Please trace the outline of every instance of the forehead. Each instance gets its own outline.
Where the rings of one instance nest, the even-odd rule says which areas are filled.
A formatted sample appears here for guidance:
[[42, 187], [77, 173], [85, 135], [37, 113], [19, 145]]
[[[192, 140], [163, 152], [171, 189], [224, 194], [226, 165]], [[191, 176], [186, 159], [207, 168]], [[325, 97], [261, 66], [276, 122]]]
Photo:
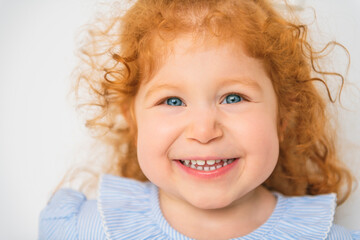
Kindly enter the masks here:
[[175, 56], [184, 56], [195, 52], [211, 50], [212, 49], [219, 49], [228, 48], [234, 57], [247, 55], [245, 56], [251, 57], [241, 40], [232, 38], [233, 39], [224, 39], [208, 34], [198, 35], [187, 33], [178, 36], [171, 40], [165, 40], [158, 36], [155, 36], [149, 44], [149, 50], [139, 55], [139, 66], [141, 83], [146, 83], [151, 80], [169, 59]]
[[[193, 42], [191, 38], [184, 37], [175, 40], [165, 59], [158, 65], [158, 69], [154, 72], [153, 76], [146, 81], [142, 82], [142, 85], [146, 85], [145, 89], [149, 90], [148, 96], [153, 90], [166, 89], [175, 89], [179, 84], [184, 86], [188, 84], [190, 88], [193, 88], [195, 82], [201, 81], [205, 84], [216, 83], [221, 83], [221, 85], [241, 84], [242, 85], [258, 91], [262, 91], [262, 86], [268, 79], [267, 75], [261, 60], [253, 58], [248, 56], [241, 46], [228, 43], [220, 45], [212, 44], [199, 44], [199, 42]], [[191, 81], [186, 80], [191, 78]]]

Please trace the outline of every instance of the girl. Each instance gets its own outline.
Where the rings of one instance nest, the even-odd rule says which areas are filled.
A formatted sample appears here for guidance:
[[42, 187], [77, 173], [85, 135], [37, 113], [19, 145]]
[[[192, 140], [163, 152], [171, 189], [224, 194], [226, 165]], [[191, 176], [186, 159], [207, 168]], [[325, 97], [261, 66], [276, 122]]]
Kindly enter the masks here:
[[88, 40], [83, 49], [84, 68], [80, 71], [77, 91], [88, 89], [94, 98], [90, 105], [100, 108], [86, 125], [100, 132], [99, 138], [112, 146], [115, 154], [107, 163], [100, 180], [97, 200], [87, 200], [82, 193], [68, 189], [58, 190], [40, 216], [40, 239], [276, 239], [360, 239], [360, 232], [351, 232], [332, 223], [336, 204], [344, 202], [351, 192], [352, 175], [339, 161], [334, 143], [335, 139], [326, 110], [325, 100], [314, 84], [316, 80], [327, 86], [325, 79], [327, 75], [336, 75], [343, 81], [341, 74], [323, 72], [317, 68], [316, 60], [322, 58], [322, 52], [315, 52], [307, 39], [307, 27], [287, 20], [274, 10], [270, 2], [262, 0], [137, 0], [123, 16], [113, 14], [107, 24], [92, 28]]

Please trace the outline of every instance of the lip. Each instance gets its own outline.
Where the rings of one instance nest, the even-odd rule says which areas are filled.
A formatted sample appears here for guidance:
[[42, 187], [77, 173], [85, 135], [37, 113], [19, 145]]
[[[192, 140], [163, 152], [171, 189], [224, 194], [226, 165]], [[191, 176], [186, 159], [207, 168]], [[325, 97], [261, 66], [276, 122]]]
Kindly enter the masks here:
[[[221, 168], [210, 171], [202, 171], [191, 168], [184, 165], [178, 160], [174, 160], [176, 166], [178, 167], [187, 174], [188, 174], [197, 178], [206, 179], [211, 179], [218, 178], [227, 173], [237, 165], [239, 161], [238, 162], [239, 158], [236, 158], [233, 162]], [[212, 160], [210, 159], [203, 159], [195, 158], [198, 160]]]
[[[197, 156], [193, 156], [195, 157], [181, 158], [182, 161], [183, 160], [206, 160], [204, 161], [211, 160], [215, 160], [230, 159], [235, 158], [233, 157], [223, 157], [209, 156], [205, 157]], [[181, 159], [176, 159], [176, 160], [180, 160]]]

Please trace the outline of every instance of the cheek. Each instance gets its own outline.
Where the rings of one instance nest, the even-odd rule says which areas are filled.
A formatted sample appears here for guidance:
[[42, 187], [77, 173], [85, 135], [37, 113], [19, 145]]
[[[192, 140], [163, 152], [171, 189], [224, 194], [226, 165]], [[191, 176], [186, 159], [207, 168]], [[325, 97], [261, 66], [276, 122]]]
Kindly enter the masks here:
[[[156, 134], [155, 128], [150, 123], [145, 121], [143, 122], [139, 121], [138, 124], [137, 150], [137, 156], [140, 167], [142, 171], [147, 178], [153, 182], [156, 181], [156, 172], [160, 172], [158, 171], [161, 170], [162, 166], [158, 164], [158, 160], [161, 153], [160, 146], [162, 137]], [[164, 171], [159, 171], [162, 172]]]
[[159, 114], [150, 114], [146, 115], [144, 114], [139, 116], [137, 124], [138, 128], [137, 147], [138, 160], [141, 168], [146, 176], [150, 179], [152, 178], [148, 175], [153, 169], [155, 165], [157, 169], [165, 169], [170, 167], [170, 161], [168, 158], [168, 153], [172, 143], [173, 143], [178, 135], [179, 130], [179, 126], [170, 121]]
[[247, 179], [252, 179], [255, 184], [260, 184], [266, 180], [270, 176], [274, 169], [278, 160], [279, 154], [279, 144], [275, 119], [268, 118], [265, 116], [255, 116], [248, 119], [243, 119], [243, 126], [238, 128], [238, 134], [241, 135], [241, 146], [243, 147], [245, 163], [244, 166], [244, 173], [247, 177]]
[[236, 126], [236, 130], [235, 130], [240, 138], [239, 140], [245, 148], [246, 154], [258, 156], [260, 160], [264, 158], [271, 159], [277, 159], [279, 151], [279, 142], [278, 138], [276, 118], [274, 116], [266, 114], [260, 114], [254, 113], [243, 117]]
[[138, 148], [140, 147], [145, 149], [147, 148], [154, 151], [158, 149], [159, 151], [169, 146], [174, 136], [177, 131], [178, 127], [174, 122], [169, 121], [165, 118], [160, 117], [156, 114], [152, 114], [148, 116], [143, 116], [139, 122], [138, 120]]
[[143, 113], [139, 118], [137, 123], [138, 125], [138, 143], [142, 143], [140, 142], [143, 141], [150, 146], [157, 146], [157, 148], [162, 149], [165, 147], [169, 147], [171, 144], [182, 131], [186, 125], [185, 120], [183, 114], [165, 113], [160, 110], [150, 110], [146, 113]]

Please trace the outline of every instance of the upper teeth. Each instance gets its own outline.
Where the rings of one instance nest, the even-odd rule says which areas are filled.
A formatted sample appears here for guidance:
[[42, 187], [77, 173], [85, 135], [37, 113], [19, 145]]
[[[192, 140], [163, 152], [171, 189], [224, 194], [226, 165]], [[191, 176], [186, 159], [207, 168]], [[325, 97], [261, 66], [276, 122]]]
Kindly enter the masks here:
[[207, 163], [209, 165], [214, 165], [215, 164], [215, 160], [208, 160]]
[[[180, 160], [183, 164], [191, 168], [201, 171], [213, 171], [213, 170], [221, 168], [230, 164], [236, 159], [234, 158], [230, 158], [232, 159], [210, 160]], [[223, 163], [220, 162], [223, 161]], [[217, 163], [216, 165], [214, 164]], [[206, 166], [204, 165], [207, 164]]]
[[223, 159], [221, 160], [183, 160], [187, 166], [191, 161], [192, 166], [193, 165], [197, 164], [195, 165], [201, 166], [205, 165], [205, 163], [208, 165], [214, 165], [216, 163], [220, 163], [218, 162], [223, 161], [225, 163], [229, 160], [233, 160], [231, 159]]

